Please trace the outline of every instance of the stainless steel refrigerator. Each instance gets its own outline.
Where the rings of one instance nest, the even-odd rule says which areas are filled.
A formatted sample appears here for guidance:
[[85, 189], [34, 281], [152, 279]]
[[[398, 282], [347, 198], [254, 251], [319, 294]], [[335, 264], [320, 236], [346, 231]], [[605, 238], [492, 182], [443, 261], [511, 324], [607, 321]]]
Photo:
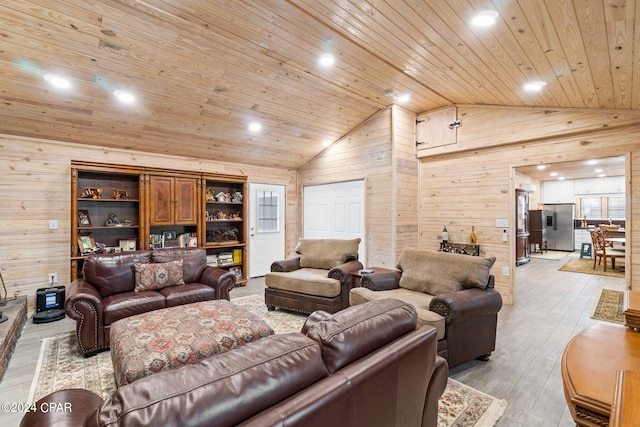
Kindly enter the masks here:
[[575, 204], [571, 203], [563, 204], [544, 204], [544, 212], [547, 240], [547, 248], [551, 250], [574, 251], [574, 218]]

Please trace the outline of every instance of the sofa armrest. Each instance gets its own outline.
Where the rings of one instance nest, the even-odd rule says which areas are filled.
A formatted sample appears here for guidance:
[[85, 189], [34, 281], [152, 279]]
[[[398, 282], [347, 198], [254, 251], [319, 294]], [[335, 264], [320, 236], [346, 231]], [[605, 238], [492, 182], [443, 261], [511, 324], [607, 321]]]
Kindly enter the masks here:
[[498, 313], [502, 306], [502, 299], [500, 293], [494, 289], [485, 289], [473, 288], [439, 295], [433, 298], [430, 303], [429, 310], [437, 313], [446, 318], [446, 323], [448, 324], [481, 317], [486, 315]]
[[230, 300], [229, 292], [235, 287], [236, 281], [236, 275], [226, 270], [211, 266], [207, 266], [202, 273], [200, 280], [202, 283], [216, 290], [216, 299], [223, 299]]
[[[102, 297], [91, 283], [83, 279], [77, 279], [70, 284], [65, 301], [65, 311], [69, 317], [75, 320], [79, 320], [88, 313], [80, 307], [87, 307], [91, 311], [95, 312], [101, 319], [102, 317], [103, 308]], [[83, 304], [78, 304], [80, 302]]]
[[35, 410], [26, 413], [22, 419], [20, 425], [22, 427], [29, 427], [70, 426], [83, 426], [87, 417], [95, 411], [102, 403], [103, 399], [95, 393], [91, 391], [83, 389], [67, 389], [54, 392], [42, 398], [35, 403]]
[[300, 269], [300, 255], [295, 257], [290, 258], [283, 260], [276, 261], [271, 264], [270, 271], [275, 272], [287, 272], [294, 271]]
[[381, 291], [394, 289], [399, 288], [399, 283], [401, 275], [401, 271], [393, 271], [395, 272], [376, 273], [368, 275], [363, 275], [361, 279], [361, 286], [374, 291]]
[[328, 277], [344, 282], [345, 277], [350, 280], [350, 276], [351, 272], [362, 269], [363, 267], [362, 263], [356, 260], [353, 260], [339, 265], [330, 269], [328, 273]]

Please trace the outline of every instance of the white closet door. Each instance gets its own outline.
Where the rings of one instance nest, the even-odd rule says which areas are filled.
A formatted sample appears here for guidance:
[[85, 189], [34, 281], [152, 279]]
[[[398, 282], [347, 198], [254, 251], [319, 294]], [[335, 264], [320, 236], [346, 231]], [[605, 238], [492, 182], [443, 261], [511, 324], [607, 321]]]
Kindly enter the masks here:
[[366, 265], [364, 210], [365, 203], [364, 196], [364, 180], [352, 181], [310, 186], [305, 186], [303, 196], [303, 206], [304, 238], [327, 238], [346, 239], [361, 238], [359, 249], [359, 260]]

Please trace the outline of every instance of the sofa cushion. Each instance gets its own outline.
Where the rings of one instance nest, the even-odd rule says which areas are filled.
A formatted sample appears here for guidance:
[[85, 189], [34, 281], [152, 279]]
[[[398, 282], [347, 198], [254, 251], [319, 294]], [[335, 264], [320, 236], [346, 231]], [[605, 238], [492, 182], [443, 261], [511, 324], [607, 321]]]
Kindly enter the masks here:
[[180, 260], [172, 261], [164, 263], [153, 263], [147, 264], [137, 263], [134, 265], [135, 271], [135, 291], [158, 290], [166, 287], [184, 285], [183, 274], [183, 262], [181, 258]]
[[358, 247], [361, 240], [359, 237], [355, 239], [300, 239], [296, 248], [296, 252], [300, 255], [300, 267], [305, 268], [330, 269], [344, 263], [348, 260], [353, 259], [357, 259], [358, 253]]
[[385, 299], [370, 302], [345, 309], [305, 327], [307, 336], [321, 344], [324, 361], [330, 373], [335, 372], [356, 360], [382, 347], [416, 328], [417, 315], [415, 309], [412, 305], [393, 299]]
[[154, 310], [165, 308], [165, 297], [157, 291], [148, 291], [136, 292], [132, 291], [112, 295], [103, 299], [102, 302], [104, 307], [102, 317], [103, 325], [109, 325], [121, 319]]
[[190, 283], [183, 285], [164, 288], [158, 291], [160, 293], [166, 298], [166, 307], [170, 307], [203, 301], [214, 300], [216, 299], [216, 292], [214, 288], [200, 283]]
[[341, 291], [341, 286], [338, 280], [327, 277], [327, 270], [308, 268], [304, 268], [289, 272], [270, 272], [265, 277], [265, 285], [269, 288], [284, 290], [309, 295], [320, 296], [330, 298], [340, 295]]
[[380, 291], [375, 291], [362, 287], [357, 287], [350, 290], [349, 302], [351, 306], [365, 303], [369, 301], [392, 298], [397, 299], [412, 305], [416, 309], [417, 315], [417, 327], [428, 325], [437, 329], [437, 340], [444, 339], [446, 327], [446, 319], [438, 313], [429, 310], [430, 302], [434, 297], [431, 295], [402, 288]]
[[115, 254], [105, 254], [88, 257], [83, 264], [83, 275], [85, 280], [93, 285], [102, 298], [115, 294], [133, 291], [135, 286], [135, 278], [134, 267], [135, 263], [149, 263], [151, 260], [151, 255], [149, 251], [132, 251], [130, 252]]
[[476, 287], [484, 289], [487, 285], [491, 268], [495, 262], [495, 257], [487, 258], [458, 254], [421, 250], [408, 247], [403, 249], [397, 266], [402, 272], [399, 284], [401, 288], [427, 293], [433, 296], [469, 288]]
[[200, 282], [201, 277], [203, 272], [207, 266], [206, 251], [202, 248], [171, 248], [169, 249], [156, 249], [151, 252], [151, 260], [155, 263], [163, 263], [181, 259], [183, 260], [183, 275], [185, 283], [189, 283]]

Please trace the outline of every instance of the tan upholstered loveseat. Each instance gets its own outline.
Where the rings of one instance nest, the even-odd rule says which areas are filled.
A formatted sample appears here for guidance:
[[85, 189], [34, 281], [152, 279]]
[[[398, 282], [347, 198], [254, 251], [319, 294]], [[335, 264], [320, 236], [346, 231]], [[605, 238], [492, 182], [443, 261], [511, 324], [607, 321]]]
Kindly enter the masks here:
[[364, 268], [357, 259], [360, 239], [356, 239], [300, 239], [296, 249], [297, 256], [283, 260], [274, 262], [271, 266], [271, 272], [265, 276], [265, 303], [271, 311], [277, 307], [304, 313], [311, 313], [316, 310], [323, 310], [330, 313], [334, 313], [349, 306], [349, 293], [351, 286], [351, 272]]
[[497, 315], [502, 305], [501, 295], [494, 288], [494, 277], [489, 272], [496, 259], [465, 255], [405, 248], [400, 257], [397, 265], [398, 271], [387, 273], [377, 273], [363, 276], [360, 287], [352, 289], [350, 293], [350, 304], [355, 305], [374, 300], [389, 298], [399, 299], [415, 306], [418, 314], [418, 325], [433, 325], [438, 331], [438, 354], [448, 361], [450, 367], [478, 358], [486, 360], [495, 349], [497, 321]]

